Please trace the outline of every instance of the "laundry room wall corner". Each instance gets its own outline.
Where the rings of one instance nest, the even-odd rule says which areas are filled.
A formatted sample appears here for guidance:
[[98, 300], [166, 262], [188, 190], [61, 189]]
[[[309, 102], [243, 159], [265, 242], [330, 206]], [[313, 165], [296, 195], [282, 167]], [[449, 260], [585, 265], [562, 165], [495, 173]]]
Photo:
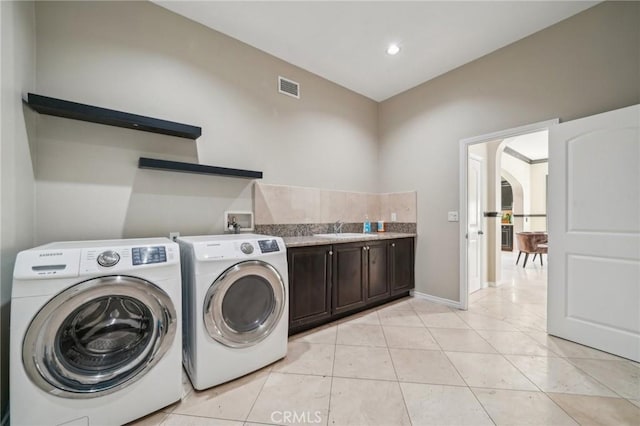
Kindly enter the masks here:
[[9, 327], [10, 305], [13, 267], [17, 252], [33, 246], [34, 232], [34, 182], [32, 153], [30, 149], [29, 137], [33, 116], [25, 116], [21, 95], [35, 89], [35, 10], [34, 3], [30, 1], [1, 1], [0, 5], [1, 33], [1, 100], [0, 181], [0, 312], [0, 395], [1, 413], [0, 418], [3, 424], [7, 423], [9, 396]]
[[[36, 2], [37, 86], [38, 94], [202, 127], [202, 135], [193, 140], [44, 115], [38, 116], [36, 186], [36, 244], [54, 241], [163, 236], [175, 231], [183, 235], [219, 234], [227, 230], [223, 212], [252, 210], [251, 180], [231, 177], [183, 173], [138, 168], [139, 157], [261, 171], [265, 183], [368, 192], [377, 187], [377, 102], [149, 2], [120, 2]], [[279, 94], [276, 87], [277, 75], [286, 75], [304, 86], [304, 94], [299, 100]], [[327, 173], [326, 164], [331, 164], [331, 173]]]

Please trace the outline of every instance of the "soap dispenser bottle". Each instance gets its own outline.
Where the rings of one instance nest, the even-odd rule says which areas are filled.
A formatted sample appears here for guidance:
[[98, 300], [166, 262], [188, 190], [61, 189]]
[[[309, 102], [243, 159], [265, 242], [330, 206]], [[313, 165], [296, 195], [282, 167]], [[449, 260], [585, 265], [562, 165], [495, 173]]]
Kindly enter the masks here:
[[371, 231], [371, 223], [368, 217], [368, 215], [365, 215], [365, 219], [363, 225], [363, 233], [370, 233]]

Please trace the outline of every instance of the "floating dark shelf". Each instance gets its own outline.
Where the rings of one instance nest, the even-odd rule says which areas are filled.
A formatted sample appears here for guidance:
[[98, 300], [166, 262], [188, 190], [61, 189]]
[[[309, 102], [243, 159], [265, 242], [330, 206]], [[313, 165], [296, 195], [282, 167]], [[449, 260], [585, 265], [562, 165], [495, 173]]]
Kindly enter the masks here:
[[202, 131], [200, 127], [123, 112], [39, 95], [28, 93], [26, 102], [28, 106], [39, 113], [108, 125], [155, 133], [180, 137], [194, 140], [201, 136]]
[[172, 161], [140, 157], [139, 160], [139, 168], [146, 169], [154, 169], [181, 172], [203, 174], [229, 176], [234, 177], [256, 179], [260, 179], [263, 177], [263, 173], [259, 171], [255, 171], [229, 168], [212, 166], [197, 164]]

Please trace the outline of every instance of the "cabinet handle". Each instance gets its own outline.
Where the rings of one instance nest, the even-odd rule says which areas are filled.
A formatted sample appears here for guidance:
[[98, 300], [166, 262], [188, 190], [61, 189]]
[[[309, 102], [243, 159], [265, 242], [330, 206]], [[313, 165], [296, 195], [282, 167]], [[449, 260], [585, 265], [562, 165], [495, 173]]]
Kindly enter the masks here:
[[395, 243], [393, 243], [392, 242], [391, 247], [395, 247]]
[[333, 255], [333, 251], [329, 251], [328, 253], [331, 257]]
[[362, 247], [363, 251], [366, 251], [367, 247], [366, 249], [366, 246], [364, 246]]

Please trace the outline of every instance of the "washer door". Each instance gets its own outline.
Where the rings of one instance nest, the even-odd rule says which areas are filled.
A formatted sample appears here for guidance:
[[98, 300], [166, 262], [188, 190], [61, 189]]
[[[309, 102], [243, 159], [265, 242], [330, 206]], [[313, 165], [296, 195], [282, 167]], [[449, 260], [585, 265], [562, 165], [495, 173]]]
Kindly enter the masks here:
[[106, 276], [82, 282], [57, 295], [40, 310], [29, 326], [23, 342], [23, 364], [30, 379], [45, 391], [68, 398], [82, 398], [102, 396], [134, 383], [159, 361], [172, 343], [176, 333], [177, 319], [173, 303], [165, 292], [150, 282], [138, 278], [126, 276]]
[[254, 345], [267, 337], [279, 322], [282, 316], [286, 299], [285, 285], [279, 273], [270, 265], [261, 261], [245, 261], [237, 264], [225, 271], [210, 287], [205, 296], [203, 313], [205, 327], [209, 335], [217, 341], [227, 346], [236, 348]]

